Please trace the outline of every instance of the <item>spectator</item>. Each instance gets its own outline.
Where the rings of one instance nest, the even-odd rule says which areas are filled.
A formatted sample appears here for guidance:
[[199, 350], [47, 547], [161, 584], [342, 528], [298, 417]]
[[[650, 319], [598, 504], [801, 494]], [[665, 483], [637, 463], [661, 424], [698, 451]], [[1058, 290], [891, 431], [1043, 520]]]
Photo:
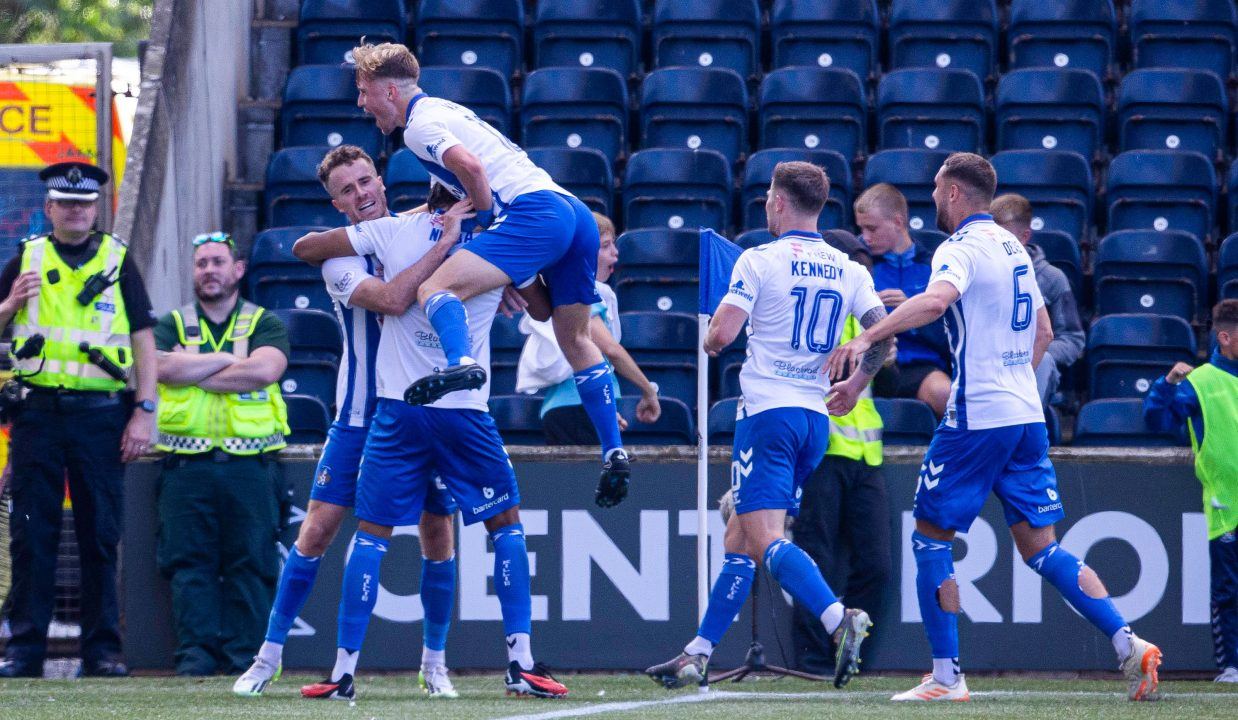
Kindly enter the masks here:
[[1212, 317], [1217, 346], [1208, 363], [1194, 369], [1185, 363], [1178, 362], [1166, 376], [1156, 380], [1145, 399], [1144, 416], [1149, 427], [1159, 432], [1187, 429], [1195, 456], [1195, 470], [1203, 489], [1203, 507], [1208, 526], [1211, 579], [1212, 625], [1216, 660], [1221, 673], [1215, 681], [1238, 684], [1238, 451], [1238, 347], [1238, 299], [1220, 301], [1213, 309]]
[[[926, 289], [931, 270], [932, 253], [911, 239], [908, 229], [908, 205], [902, 193], [889, 183], [879, 183], [867, 189], [854, 203], [856, 222], [873, 257], [873, 276], [878, 295], [890, 311]], [[940, 320], [897, 335], [898, 350], [895, 366], [882, 371], [873, 385], [876, 393], [881, 396], [918, 399], [929, 404], [940, 419], [944, 414], [951, 387], [948, 341], [946, 337], [944, 321]]]
[[1030, 242], [1032, 235], [1031, 225], [1032, 209], [1028, 200], [1019, 194], [1002, 194], [991, 203], [991, 212], [997, 224], [1011, 233], [1025, 246], [1033, 262], [1033, 269], [1051, 321], [1054, 336], [1040, 365], [1035, 368], [1038, 389], [1044, 404], [1048, 404], [1056, 392], [1062, 374], [1082, 356], [1085, 345], [1085, 337], [1076, 300], [1065, 273], [1048, 262], [1042, 249]]
[[[598, 438], [581, 403], [570, 367], [554, 342], [554, 335], [548, 323], [525, 317], [521, 323], [521, 331], [529, 335], [519, 361], [517, 388], [518, 392], [532, 392], [548, 387], [540, 412], [547, 443], [554, 445], [595, 445]], [[637, 406], [637, 419], [644, 423], [656, 422], [661, 412], [656, 385], [649, 381], [626, 350], [620, 345], [621, 331], [618, 306], [614, 291], [606, 284], [618, 260], [615, 226], [608, 218], [594, 211], [593, 216], [598, 225], [600, 240], [595, 284], [603, 301], [592, 305], [590, 325], [592, 338], [617, 374], [626, 378], [640, 389], [642, 397]], [[617, 377], [612, 390], [616, 400], [620, 395]], [[626, 429], [626, 421], [620, 417], [620, 429]]]

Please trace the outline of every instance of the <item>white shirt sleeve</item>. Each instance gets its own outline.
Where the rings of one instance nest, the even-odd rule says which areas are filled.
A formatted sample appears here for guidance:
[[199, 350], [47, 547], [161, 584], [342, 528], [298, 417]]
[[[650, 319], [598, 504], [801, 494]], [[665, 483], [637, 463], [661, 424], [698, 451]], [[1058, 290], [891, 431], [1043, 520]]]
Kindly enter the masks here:
[[957, 242], [944, 244], [937, 249], [932, 260], [932, 273], [929, 280], [929, 284], [939, 281], [944, 281], [949, 283], [957, 289], [960, 295], [964, 294], [970, 285], [974, 275], [974, 262], [971, 255], [962, 244]]
[[386, 265], [385, 259], [391, 245], [398, 237], [414, 216], [395, 216], [376, 219], [345, 227], [348, 237], [354, 249], [358, 255], [373, 255]]
[[756, 265], [756, 255], [750, 250], [746, 250], [741, 255], [734, 266], [729, 289], [722, 299], [720, 304], [729, 304], [737, 307], [751, 314], [760, 285], [760, 274]]
[[413, 120], [406, 129], [404, 136], [406, 146], [413, 150], [416, 155], [443, 166], [443, 156], [447, 150], [463, 143], [451, 131], [443, 119], [432, 115], [426, 117], [415, 114]]
[[334, 258], [325, 261], [322, 267], [322, 275], [329, 294], [333, 299], [346, 306], [350, 306], [351, 295], [364, 280], [374, 277], [368, 272], [366, 260], [357, 256], [350, 257]]

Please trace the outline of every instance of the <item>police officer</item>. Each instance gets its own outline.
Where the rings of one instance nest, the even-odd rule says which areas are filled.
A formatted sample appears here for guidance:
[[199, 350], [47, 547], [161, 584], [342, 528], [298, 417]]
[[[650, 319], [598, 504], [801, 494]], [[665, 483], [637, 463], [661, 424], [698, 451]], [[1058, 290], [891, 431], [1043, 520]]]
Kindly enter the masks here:
[[243, 672], [262, 643], [278, 570], [277, 540], [281, 483], [275, 474], [274, 454], [286, 445], [287, 412], [277, 383], [288, 365], [289, 345], [287, 331], [278, 317], [239, 297], [238, 288], [245, 268], [229, 235], [214, 232], [195, 238], [193, 279], [196, 301], [163, 316], [155, 330], [160, 400], [158, 449], [167, 453], [158, 502], [160, 537], [157, 554], [160, 570], [171, 581], [174, 627], [179, 639], [175, 657], [177, 674], [202, 675]]
[[[48, 185], [44, 210], [53, 228], [51, 235], [29, 237], [0, 276], [0, 328], [12, 324], [14, 367], [25, 394], [12, 425], [12, 476], [11, 551], [14, 580], [10, 595], [9, 619], [12, 631], [0, 669], [0, 677], [41, 677], [54, 598], [54, 582], [66, 473], [81, 563], [81, 675], [111, 677], [128, 675], [121, 658], [116, 581], [117, 546], [122, 530], [124, 464], [146, 453], [155, 428], [156, 386], [153, 312], [142, 279], [122, 240], [94, 229], [100, 187], [110, 179], [105, 171], [84, 162], [53, 164], [38, 175]], [[136, 393], [124, 392], [131, 379], [136, 380]]]

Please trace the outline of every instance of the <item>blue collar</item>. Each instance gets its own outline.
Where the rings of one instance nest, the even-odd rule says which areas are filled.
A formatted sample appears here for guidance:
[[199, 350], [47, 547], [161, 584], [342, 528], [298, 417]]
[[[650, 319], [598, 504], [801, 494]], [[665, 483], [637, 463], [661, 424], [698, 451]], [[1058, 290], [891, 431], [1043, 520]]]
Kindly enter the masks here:
[[955, 230], [956, 233], [962, 230], [969, 224], [975, 222], [981, 222], [985, 221], [989, 222], [993, 222], [993, 216], [988, 213], [976, 213], [964, 219]]
[[1210, 358], [1209, 362], [1213, 365], [1233, 375], [1238, 376], [1238, 361], [1228, 359], [1223, 356], [1219, 349], [1214, 350]]
[[423, 92], [415, 95], [410, 99], [406, 108], [406, 124], [412, 113], [414, 105], [420, 100], [429, 96]]
[[797, 230], [793, 230], [779, 236], [777, 239], [780, 240], [787, 238], [796, 238], [811, 241], [823, 241], [823, 236], [819, 233]]

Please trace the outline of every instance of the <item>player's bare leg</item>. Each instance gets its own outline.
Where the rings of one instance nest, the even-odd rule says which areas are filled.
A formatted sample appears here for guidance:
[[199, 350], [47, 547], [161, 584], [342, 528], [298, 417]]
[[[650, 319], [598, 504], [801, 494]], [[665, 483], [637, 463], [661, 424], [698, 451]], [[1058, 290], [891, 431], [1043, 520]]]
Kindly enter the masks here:
[[[422, 660], [418, 680], [423, 691], [432, 698], [459, 698], [449, 675], [445, 655], [445, 643], [451, 612], [451, 602], [454, 595], [454, 516], [423, 512], [419, 524], [419, 536], [423, 555], [421, 597], [424, 611]], [[450, 572], [438, 572], [446, 567]]]

